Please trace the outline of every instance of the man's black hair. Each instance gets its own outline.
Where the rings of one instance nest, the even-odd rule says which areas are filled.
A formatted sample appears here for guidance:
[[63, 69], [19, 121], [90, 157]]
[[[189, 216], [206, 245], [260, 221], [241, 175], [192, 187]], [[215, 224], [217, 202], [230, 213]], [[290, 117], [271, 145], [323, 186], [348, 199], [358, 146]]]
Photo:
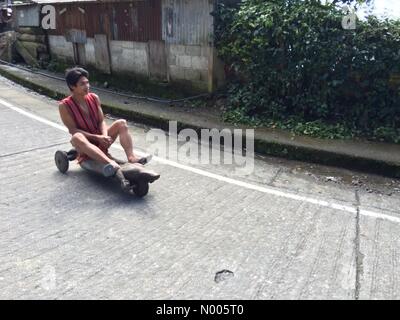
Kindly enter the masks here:
[[71, 69], [67, 69], [65, 75], [65, 79], [70, 90], [72, 90], [71, 87], [72, 86], [76, 86], [76, 85], [81, 77], [84, 77], [89, 78], [89, 72], [86, 70], [80, 67], [75, 67]]

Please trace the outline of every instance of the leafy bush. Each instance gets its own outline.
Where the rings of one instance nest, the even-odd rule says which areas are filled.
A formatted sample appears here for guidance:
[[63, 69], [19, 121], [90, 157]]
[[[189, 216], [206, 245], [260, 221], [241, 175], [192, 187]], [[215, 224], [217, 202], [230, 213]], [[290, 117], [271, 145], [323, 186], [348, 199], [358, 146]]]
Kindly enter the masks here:
[[372, 15], [365, 21], [357, 21], [357, 28], [353, 30], [345, 30], [342, 26], [342, 20], [345, 14], [333, 4], [324, 4], [317, 0], [244, 0], [240, 5], [232, 8], [220, 5], [215, 15], [215, 43], [220, 56], [228, 64], [229, 96], [229, 108], [226, 118], [253, 120], [257, 123], [286, 122], [295, 120], [305, 124], [317, 124], [324, 125], [328, 128], [338, 128], [339, 136], [350, 133], [392, 141], [398, 141], [400, 124], [400, 20], [380, 20]]

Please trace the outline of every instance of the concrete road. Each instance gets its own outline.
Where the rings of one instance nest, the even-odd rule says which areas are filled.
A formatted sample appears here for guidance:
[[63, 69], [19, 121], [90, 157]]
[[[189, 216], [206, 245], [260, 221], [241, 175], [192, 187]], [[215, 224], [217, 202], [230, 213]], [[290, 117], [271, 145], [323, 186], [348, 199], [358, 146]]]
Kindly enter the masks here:
[[[400, 299], [399, 259], [400, 241], [400, 182], [395, 180], [333, 168], [265, 157], [256, 157], [253, 172], [244, 174], [234, 165], [187, 163], [166, 157], [155, 157], [149, 167], [161, 173], [161, 179], [152, 185], [147, 197], [140, 199], [122, 193], [114, 182], [85, 172], [75, 163], [71, 163], [69, 172], [65, 176], [57, 171], [53, 159], [55, 150], [69, 150], [69, 134], [62, 129], [56, 101], [32, 92], [0, 77], [0, 299], [295, 299]], [[131, 123], [130, 128], [137, 150], [146, 151], [155, 146], [146, 139], [149, 128]], [[118, 157], [125, 156], [118, 145], [111, 152]], [[204, 145], [199, 148], [201, 153], [210, 151]], [[171, 149], [174, 136], [167, 136]]]

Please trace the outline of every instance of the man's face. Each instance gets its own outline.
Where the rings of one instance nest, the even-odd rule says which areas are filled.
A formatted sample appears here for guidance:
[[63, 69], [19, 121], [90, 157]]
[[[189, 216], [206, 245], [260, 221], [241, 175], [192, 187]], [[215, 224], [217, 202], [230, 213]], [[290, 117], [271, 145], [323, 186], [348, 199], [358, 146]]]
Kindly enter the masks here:
[[76, 86], [73, 86], [73, 92], [80, 95], [85, 95], [89, 93], [90, 86], [89, 81], [86, 77], [82, 76], [77, 83]]

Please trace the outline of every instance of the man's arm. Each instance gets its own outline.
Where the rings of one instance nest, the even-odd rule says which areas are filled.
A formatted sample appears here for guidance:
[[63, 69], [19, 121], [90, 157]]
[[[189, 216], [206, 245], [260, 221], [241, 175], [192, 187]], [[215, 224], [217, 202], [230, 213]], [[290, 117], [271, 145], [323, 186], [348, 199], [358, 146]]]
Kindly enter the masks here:
[[70, 114], [67, 108], [68, 108], [65, 104], [61, 103], [59, 105], [59, 112], [62, 120], [64, 124], [68, 129], [70, 134], [72, 135], [76, 133], [81, 133], [91, 142], [97, 142], [98, 138], [98, 136], [93, 134], [91, 134], [83, 130], [81, 130], [77, 128], [74, 120]]
[[101, 107], [101, 103], [100, 99], [97, 95], [93, 93], [94, 98], [95, 97], [98, 107], [99, 123], [99, 127], [102, 134], [100, 137], [100, 144], [106, 148], [109, 148], [113, 142], [113, 140], [108, 134], [108, 128], [104, 118], [104, 115]]
[[101, 107], [101, 103], [100, 99], [97, 94], [92, 93], [95, 98], [97, 102], [98, 107], [99, 106], [98, 110], [99, 118], [99, 127], [101, 131], [103, 136], [108, 136], [108, 129], [104, 119], [104, 115]]

